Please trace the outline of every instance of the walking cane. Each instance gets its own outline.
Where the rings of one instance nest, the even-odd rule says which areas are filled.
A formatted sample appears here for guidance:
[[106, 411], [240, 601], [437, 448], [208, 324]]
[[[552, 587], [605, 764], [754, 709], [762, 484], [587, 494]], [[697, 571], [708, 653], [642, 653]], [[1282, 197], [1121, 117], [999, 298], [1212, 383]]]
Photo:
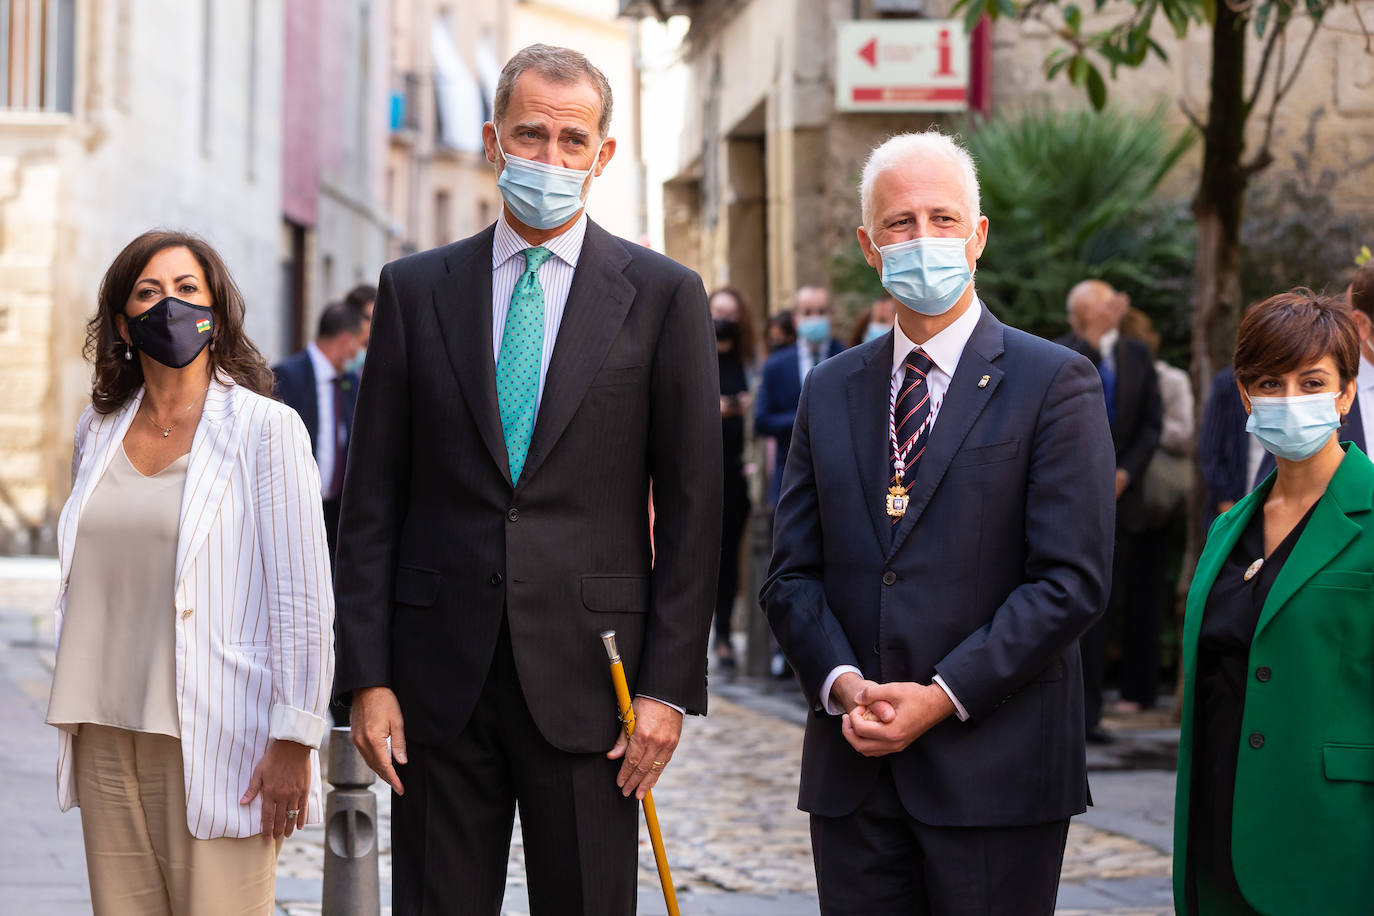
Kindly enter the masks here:
[[[679, 910], [655, 807], [651, 792], [646, 792], [643, 802], [644, 813], [657, 865], [658, 872], [669, 916], [680, 916]], [[635, 719], [628, 687], [622, 663], [616, 644], [614, 630], [607, 630], [600, 634], [609, 658], [611, 674], [620, 711], [620, 715], [627, 737], [634, 733]]]

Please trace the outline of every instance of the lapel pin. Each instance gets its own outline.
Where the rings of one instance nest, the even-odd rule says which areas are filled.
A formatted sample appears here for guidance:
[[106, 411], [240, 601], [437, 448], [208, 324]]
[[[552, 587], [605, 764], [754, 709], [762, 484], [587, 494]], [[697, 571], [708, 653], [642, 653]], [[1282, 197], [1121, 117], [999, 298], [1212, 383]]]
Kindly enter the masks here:
[[982, 389], [987, 387], [990, 380], [990, 375], [983, 375], [980, 380], [978, 384], [978, 388]]

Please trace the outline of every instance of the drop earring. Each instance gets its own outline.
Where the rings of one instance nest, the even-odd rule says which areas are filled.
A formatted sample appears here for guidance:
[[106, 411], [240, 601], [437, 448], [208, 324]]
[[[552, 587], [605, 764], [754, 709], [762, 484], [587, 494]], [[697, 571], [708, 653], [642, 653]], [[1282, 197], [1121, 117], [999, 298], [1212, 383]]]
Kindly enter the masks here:
[[126, 343], [124, 358], [127, 361], [131, 361], [133, 357], [131, 347]]

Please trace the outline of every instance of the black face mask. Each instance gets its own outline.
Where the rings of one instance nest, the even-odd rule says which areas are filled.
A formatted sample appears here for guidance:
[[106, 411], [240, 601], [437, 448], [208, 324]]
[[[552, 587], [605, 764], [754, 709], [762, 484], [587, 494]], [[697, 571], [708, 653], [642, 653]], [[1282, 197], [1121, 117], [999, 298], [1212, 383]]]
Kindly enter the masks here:
[[138, 316], [126, 319], [133, 346], [158, 362], [171, 368], [180, 369], [191, 363], [212, 340], [214, 325], [213, 312], [210, 307], [194, 305], [172, 297], [166, 297]]
[[738, 322], [725, 319], [714, 319], [716, 338], [719, 341], [726, 342], [738, 340], [740, 327]]

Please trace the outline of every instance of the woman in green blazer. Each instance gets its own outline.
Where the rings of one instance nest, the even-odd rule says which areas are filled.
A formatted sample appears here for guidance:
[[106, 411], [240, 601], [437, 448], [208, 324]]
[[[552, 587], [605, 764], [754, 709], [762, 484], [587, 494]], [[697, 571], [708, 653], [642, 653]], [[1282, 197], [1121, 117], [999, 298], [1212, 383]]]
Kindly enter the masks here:
[[1353, 443], [1339, 444], [1335, 433], [1354, 400], [1361, 344], [1351, 313], [1338, 301], [1298, 290], [1271, 298], [1252, 309], [1241, 323], [1235, 357], [1236, 378], [1250, 418], [1247, 428], [1276, 456], [1277, 471], [1212, 525], [1189, 592], [1183, 635], [1184, 696], [1175, 815], [1174, 886], [1176, 907], [1182, 914], [1362, 914], [1374, 913], [1374, 510], [1374, 465]]

